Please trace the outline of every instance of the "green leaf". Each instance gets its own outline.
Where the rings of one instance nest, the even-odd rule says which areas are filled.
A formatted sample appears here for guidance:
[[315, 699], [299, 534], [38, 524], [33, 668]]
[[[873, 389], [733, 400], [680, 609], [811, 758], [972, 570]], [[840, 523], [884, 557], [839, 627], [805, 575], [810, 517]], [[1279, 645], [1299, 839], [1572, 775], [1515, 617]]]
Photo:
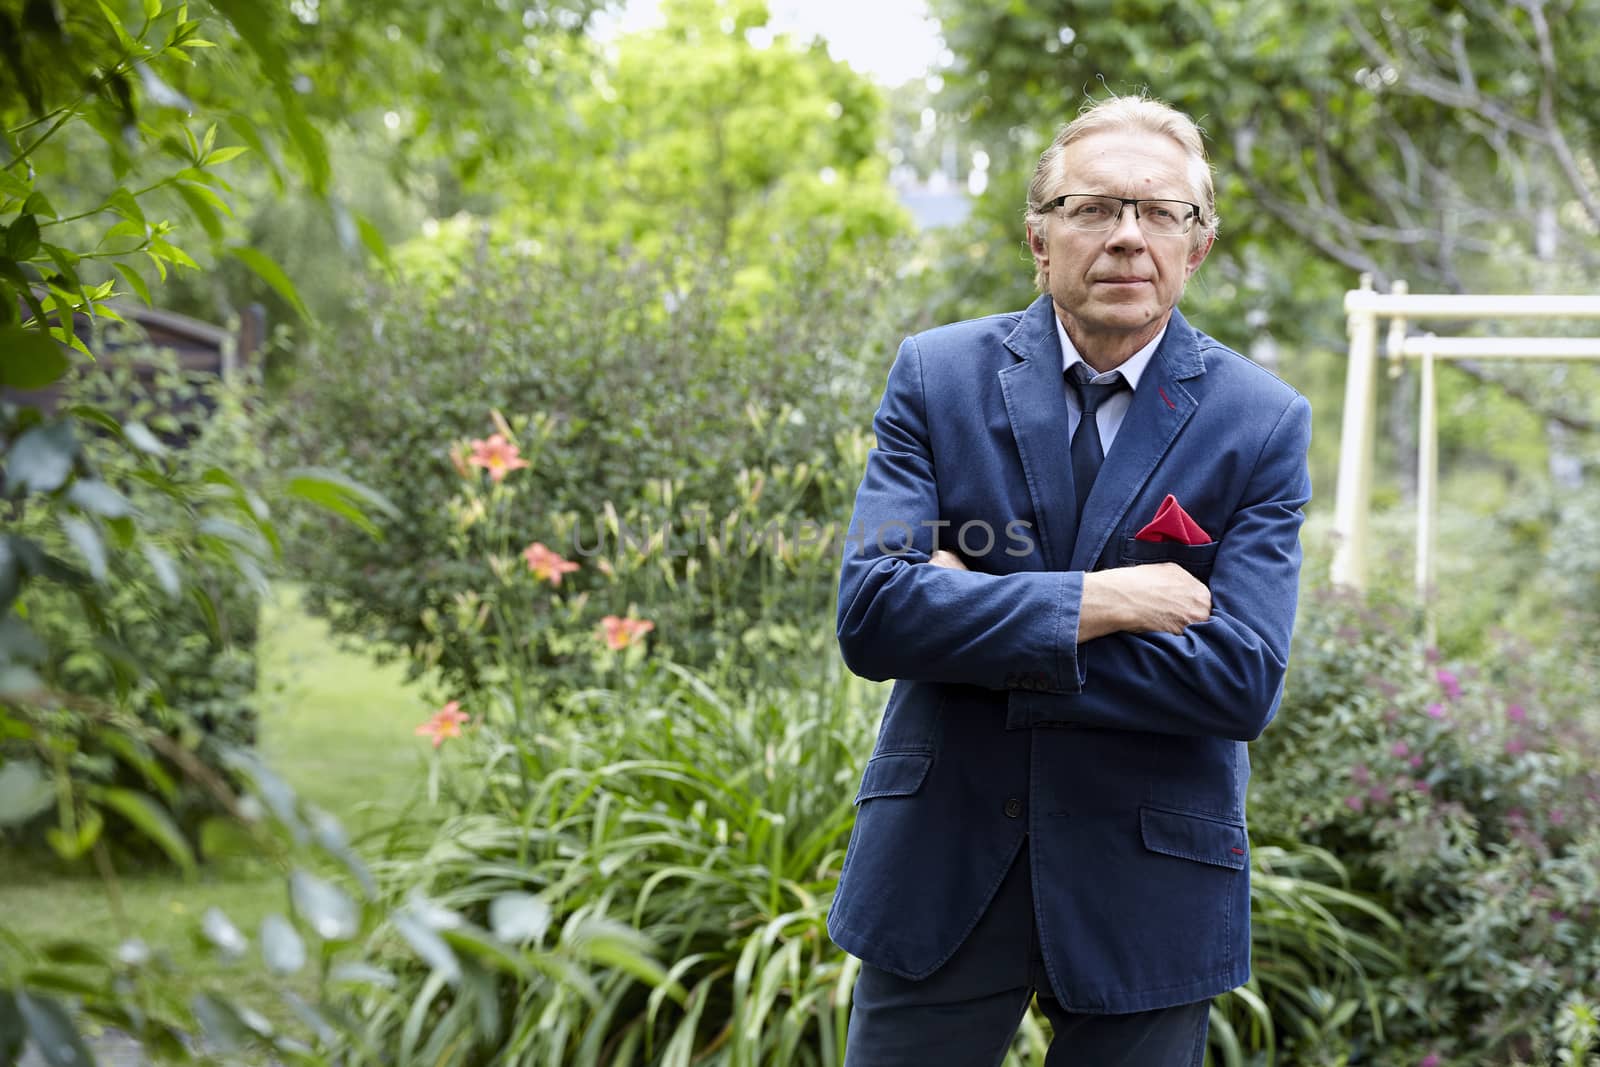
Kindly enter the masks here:
[[28, 195], [22, 209], [23, 213], [55, 219], [59, 217], [57, 212], [43, 192], [35, 191]]
[[42, 247], [56, 267], [62, 283], [73, 288], [81, 287], [81, 281], [76, 268], [81, 259], [76, 253], [54, 244], [45, 243]]
[[98, 735], [101, 744], [112, 751], [127, 765], [137, 770], [146, 782], [160, 793], [162, 798], [169, 806], [178, 803], [178, 785], [153, 757], [143, 743], [127, 734], [112, 730], [103, 730]]
[[295, 927], [283, 916], [274, 914], [266, 917], [262, 922], [260, 933], [262, 957], [267, 968], [275, 974], [287, 976], [297, 973], [305, 966], [307, 955], [304, 943]]
[[118, 518], [132, 515], [135, 511], [127, 498], [103, 482], [96, 480], [79, 478], [67, 491], [66, 500], [84, 511], [106, 518]]
[[122, 431], [129, 444], [140, 451], [153, 456], [163, 456], [167, 454], [168, 448], [141, 422], [133, 420], [123, 424]]
[[101, 800], [108, 807], [120, 814], [187, 872], [194, 872], [195, 859], [189, 844], [166, 810], [145, 794], [123, 788], [106, 788], [101, 794]]
[[191, 1003], [191, 1008], [208, 1042], [218, 1051], [230, 1054], [237, 1053], [254, 1041], [252, 1032], [235, 1008], [229, 1003], [211, 995], [202, 993], [195, 996]]
[[388, 245], [375, 225], [363, 215], [355, 214], [353, 217], [362, 242], [375, 259], [386, 268], [393, 270], [393, 259]]
[[107, 200], [106, 207], [138, 226], [141, 233], [146, 232], [148, 228], [146, 216], [136, 197], [125, 188], [118, 188]]
[[286, 493], [342, 516], [371, 536], [381, 539], [382, 531], [369, 519], [368, 510], [374, 509], [391, 518], [399, 518], [400, 512], [384, 495], [336, 471], [323, 468], [295, 468], [287, 473]]
[[422, 961], [447, 982], [454, 983], [459, 980], [461, 974], [459, 961], [447, 942], [433, 929], [413, 915], [402, 912], [392, 916], [393, 925]]
[[214, 166], [224, 164], [251, 150], [248, 146], [226, 146], [214, 150], [206, 155], [204, 162], [206, 166]]
[[204, 189], [204, 186], [177, 183], [174, 187], [209, 237], [214, 241], [222, 241], [223, 229], [222, 223], [213, 207], [197, 190]]
[[546, 901], [534, 895], [521, 892], [506, 892], [491, 900], [489, 913], [491, 928], [498, 939], [513, 944], [536, 941], [543, 937], [549, 926], [552, 916], [552, 909]]
[[97, 582], [103, 582], [106, 577], [108, 562], [103, 542], [96, 528], [87, 521], [74, 517], [66, 517], [61, 520], [61, 527], [68, 540], [83, 558], [91, 576]]
[[118, 273], [128, 284], [130, 288], [147, 306], [153, 306], [151, 295], [147, 284], [139, 273], [129, 265], [119, 262], [112, 265]]
[[16, 1006], [26, 1026], [31, 1043], [50, 1067], [91, 1067], [94, 1061], [67, 1013], [55, 1000], [40, 996], [32, 996], [19, 990], [14, 993]]
[[59, 379], [72, 364], [61, 348], [51, 337], [39, 330], [12, 325], [0, 329], [0, 385], [18, 389], [38, 389], [49, 385]]
[[27, 1030], [14, 998], [8, 990], [0, 989], [0, 1063], [12, 1064], [20, 1062], [22, 1049], [27, 1037]]
[[76, 834], [69, 834], [60, 826], [52, 827], [46, 831], [46, 840], [61, 858], [70, 862], [80, 858], [90, 850], [99, 839], [103, 828], [103, 819], [98, 809], [91, 808], [84, 815], [77, 825]]
[[273, 259], [258, 250], [244, 246], [229, 246], [228, 251], [283, 297], [304, 320], [311, 321], [311, 316], [290, 279]]
[[21, 214], [7, 228], [5, 246], [8, 254], [11, 258], [20, 262], [30, 260], [40, 249], [40, 232], [37, 220], [32, 214]]
[[181, 593], [182, 583], [178, 569], [170, 556], [161, 549], [150, 543], [145, 543], [142, 547], [143, 553], [164, 593], [171, 599], [177, 599]]
[[14, 443], [5, 459], [6, 491], [13, 496], [25, 492], [49, 493], [59, 489], [70, 475], [79, 447], [70, 425], [65, 421], [57, 421], [36, 426], [28, 430]]
[[49, 807], [54, 797], [54, 786], [38, 763], [25, 760], [13, 760], [0, 767], [0, 825], [15, 825], [26, 821]]
[[248, 948], [248, 941], [231, 920], [220, 908], [214, 906], [207, 909], [201, 919], [201, 933], [205, 940], [216, 948], [227, 958], [235, 959], [243, 955]]
[[290, 877], [291, 899], [295, 912], [323, 941], [346, 941], [355, 937], [359, 931], [359, 911], [353, 899], [332, 883], [303, 870], [295, 870]]

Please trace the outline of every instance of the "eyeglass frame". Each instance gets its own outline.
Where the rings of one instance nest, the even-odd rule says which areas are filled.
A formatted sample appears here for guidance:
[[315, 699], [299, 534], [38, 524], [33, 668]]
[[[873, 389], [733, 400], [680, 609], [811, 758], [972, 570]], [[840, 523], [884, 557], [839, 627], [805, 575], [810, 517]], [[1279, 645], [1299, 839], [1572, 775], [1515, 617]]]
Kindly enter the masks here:
[[1138, 206], [1142, 203], [1176, 203], [1191, 207], [1192, 214], [1184, 218], [1185, 228], [1176, 233], [1168, 234], [1155, 233], [1154, 236], [1188, 236], [1202, 217], [1202, 209], [1199, 204], [1175, 198], [1127, 198], [1095, 193], [1066, 193], [1045, 202], [1039, 208], [1040, 214], [1061, 208], [1070, 197], [1080, 196], [1120, 202], [1121, 207], [1109, 226], [1099, 230], [1074, 227], [1078, 232], [1107, 232], [1116, 228], [1120, 223], [1126, 208], [1131, 205], [1134, 209], [1136, 222], [1142, 232], [1149, 233], [1142, 224], [1142, 215]]

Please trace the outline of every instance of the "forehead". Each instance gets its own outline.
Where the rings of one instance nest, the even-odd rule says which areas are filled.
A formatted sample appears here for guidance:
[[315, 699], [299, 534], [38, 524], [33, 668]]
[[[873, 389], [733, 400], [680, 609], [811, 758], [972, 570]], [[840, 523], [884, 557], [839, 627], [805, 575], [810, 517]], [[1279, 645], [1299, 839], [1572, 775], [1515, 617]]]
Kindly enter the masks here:
[[1163, 198], [1192, 199], [1195, 193], [1190, 184], [1190, 158], [1181, 144], [1164, 134], [1139, 130], [1110, 130], [1093, 133], [1067, 146], [1060, 157], [1061, 192], [1094, 192], [1140, 198]]

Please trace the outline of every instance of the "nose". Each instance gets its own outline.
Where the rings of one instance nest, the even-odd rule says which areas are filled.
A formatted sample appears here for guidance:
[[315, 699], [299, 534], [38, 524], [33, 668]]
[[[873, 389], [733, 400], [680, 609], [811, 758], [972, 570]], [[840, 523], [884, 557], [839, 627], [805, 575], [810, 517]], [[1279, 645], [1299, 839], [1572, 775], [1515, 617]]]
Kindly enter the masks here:
[[1133, 204], [1123, 204], [1115, 225], [1106, 234], [1106, 246], [1112, 251], [1124, 253], [1141, 251], [1145, 246], [1144, 233], [1137, 219]]

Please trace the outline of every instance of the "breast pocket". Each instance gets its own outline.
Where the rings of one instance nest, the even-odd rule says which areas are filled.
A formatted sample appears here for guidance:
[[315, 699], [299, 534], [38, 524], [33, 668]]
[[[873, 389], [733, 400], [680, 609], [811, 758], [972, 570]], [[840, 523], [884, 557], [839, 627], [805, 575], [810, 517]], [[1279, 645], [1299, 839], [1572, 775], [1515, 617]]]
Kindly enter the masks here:
[[1177, 542], [1163, 542], [1142, 541], [1132, 537], [1124, 540], [1120, 558], [1121, 563], [1125, 565], [1171, 562], [1181, 565], [1198, 580], [1204, 582], [1209, 580], [1220, 543], [1216, 541], [1197, 545], [1187, 545]]

